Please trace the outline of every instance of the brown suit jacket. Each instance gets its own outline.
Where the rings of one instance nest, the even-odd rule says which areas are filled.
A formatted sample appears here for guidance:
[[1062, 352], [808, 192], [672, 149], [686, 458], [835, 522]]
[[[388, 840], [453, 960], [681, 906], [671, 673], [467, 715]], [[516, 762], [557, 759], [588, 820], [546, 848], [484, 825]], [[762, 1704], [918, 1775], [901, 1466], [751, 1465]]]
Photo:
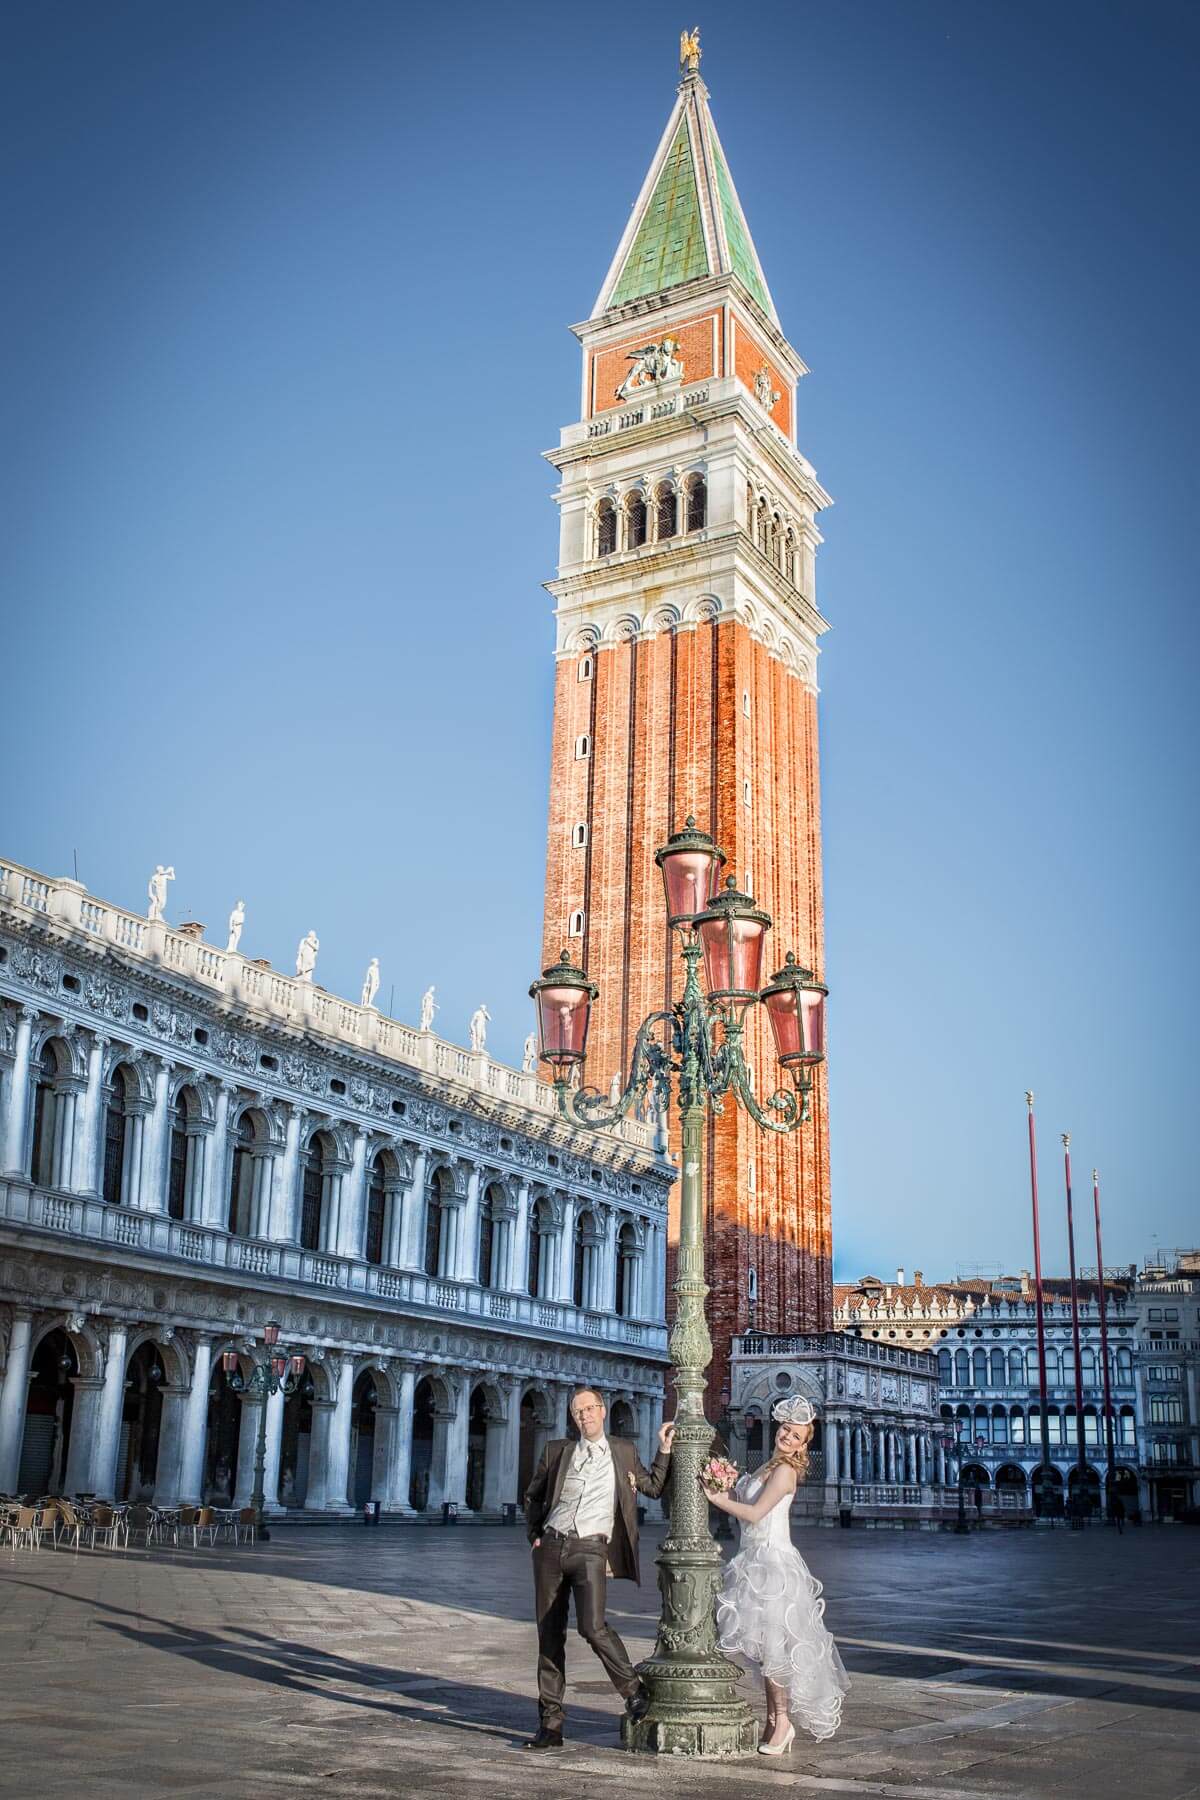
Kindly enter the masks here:
[[[670, 1455], [658, 1452], [649, 1471], [641, 1462], [635, 1445], [627, 1439], [608, 1437], [616, 1487], [613, 1533], [608, 1546], [608, 1565], [614, 1576], [640, 1582], [636, 1499], [627, 1477], [633, 1473], [638, 1491], [657, 1499], [666, 1485], [670, 1469]], [[529, 1542], [542, 1536], [544, 1525], [558, 1500], [578, 1439], [567, 1438], [549, 1441], [523, 1499]]]

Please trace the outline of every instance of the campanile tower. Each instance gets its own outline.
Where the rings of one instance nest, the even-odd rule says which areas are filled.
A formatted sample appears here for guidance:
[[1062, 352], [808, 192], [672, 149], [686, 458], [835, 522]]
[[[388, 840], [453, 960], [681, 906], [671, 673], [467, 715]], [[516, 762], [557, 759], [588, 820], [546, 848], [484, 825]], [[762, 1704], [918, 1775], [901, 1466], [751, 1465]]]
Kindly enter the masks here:
[[[684, 39], [678, 97], [589, 319], [573, 328], [582, 348], [581, 412], [549, 457], [559, 472], [560, 548], [556, 581], [556, 674], [543, 951], [548, 965], [566, 944], [598, 984], [585, 1080], [604, 1089], [627, 1062], [641, 1018], [679, 996], [680, 964], [670, 945], [654, 850], [691, 815], [727, 852], [726, 871], [773, 916], [765, 968], [780, 967], [789, 949], [820, 976], [824, 971], [815, 661], [824, 622], [815, 605], [816, 516], [829, 500], [796, 444], [796, 388], [806, 368], [784, 336], [710, 112], [695, 39]], [[831, 1244], [824, 1070], [813, 1093], [813, 1122], [790, 1139], [767, 1136], [733, 1103], [709, 1128], [706, 1213], [714, 1406], [719, 1404], [731, 1334], [754, 1325], [770, 1332], [832, 1329]], [[751, 1017], [746, 1042], [760, 1099], [778, 1084], [766, 1021]]]

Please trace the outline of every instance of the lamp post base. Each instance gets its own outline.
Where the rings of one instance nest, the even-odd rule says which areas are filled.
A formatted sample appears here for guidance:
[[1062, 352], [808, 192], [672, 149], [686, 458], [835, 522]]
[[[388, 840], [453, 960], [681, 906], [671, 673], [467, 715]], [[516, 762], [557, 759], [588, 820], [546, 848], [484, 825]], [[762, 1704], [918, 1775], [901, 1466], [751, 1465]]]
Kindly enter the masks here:
[[687, 1663], [652, 1658], [638, 1666], [639, 1672], [651, 1694], [651, 1707], [641, 1719], [624, 1718], [621, 1728], [622, 1747], [632, 1752], [707, 1760], [720, 1760], [755, 1753], [759, 1739], [759, 1724], [748, 1706], [734, 1691], [743, 1671], [727, 1658], [721, 1656]]

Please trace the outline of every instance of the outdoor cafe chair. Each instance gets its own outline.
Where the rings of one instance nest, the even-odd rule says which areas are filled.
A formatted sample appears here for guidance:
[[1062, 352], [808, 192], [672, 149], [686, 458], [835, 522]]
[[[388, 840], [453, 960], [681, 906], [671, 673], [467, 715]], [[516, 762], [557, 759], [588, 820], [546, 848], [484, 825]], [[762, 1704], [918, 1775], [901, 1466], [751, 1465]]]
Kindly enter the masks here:
[[93, 1510], [90, 1529], [92, 1547], [95, 1547], [98, 1538], [103, 1540], [108, 1548], [128, 1547], [128, 1528], [125, 1513], [107, 1505], [97, 1505]]

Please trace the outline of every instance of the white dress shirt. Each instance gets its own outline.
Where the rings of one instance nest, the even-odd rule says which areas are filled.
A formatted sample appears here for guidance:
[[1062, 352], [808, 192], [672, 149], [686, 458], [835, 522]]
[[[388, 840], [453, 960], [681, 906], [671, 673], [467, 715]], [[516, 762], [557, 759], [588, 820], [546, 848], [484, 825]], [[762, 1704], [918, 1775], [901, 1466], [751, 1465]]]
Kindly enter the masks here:
[[602, 1436], [594, 1440], [582, 1439], [573, 1452], [558, 1500], [546, 1521], [547, 1527], [562, 1533], [583, 1537], [595, 1535], [612, 1538], [616, 1501], [616, 1470], [607, 1438]]

